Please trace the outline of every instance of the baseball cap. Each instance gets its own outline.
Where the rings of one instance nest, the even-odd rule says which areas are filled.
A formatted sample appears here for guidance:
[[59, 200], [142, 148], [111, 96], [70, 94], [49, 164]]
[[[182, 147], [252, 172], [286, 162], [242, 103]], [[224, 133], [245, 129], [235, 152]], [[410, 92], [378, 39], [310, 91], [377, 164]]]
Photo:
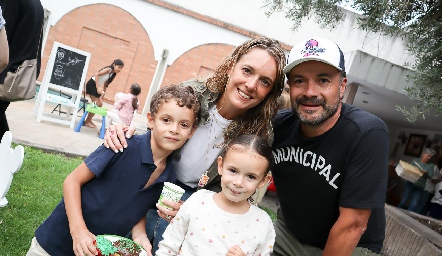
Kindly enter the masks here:
[[290, 52], [284, 71], [287, 75], [291, 71], [293, 67], [303, 62], [313, 60], [322, 62], [332, 66], [336, 68], [341, 71], [345, 71], [345, 65], [344, 56], [342, 52], [337, 44], [330, 40], [318, 37], [312, 37], [302, 41], [293, 47]]

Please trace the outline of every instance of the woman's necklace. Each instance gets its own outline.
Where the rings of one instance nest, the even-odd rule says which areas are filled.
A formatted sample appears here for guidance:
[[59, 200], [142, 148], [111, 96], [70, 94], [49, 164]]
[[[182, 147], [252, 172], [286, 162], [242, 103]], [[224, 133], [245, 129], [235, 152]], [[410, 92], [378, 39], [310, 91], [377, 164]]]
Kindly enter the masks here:
[[218, 138], [215, 132], [218, 129], [212, 124], [216, 123], [218, 127], [222, 129], [223, 132], [225, 128], [221, 125], [219, 123], [216, 116], [215, 116], [222, 107], [219, 109], [216, 108], [216, 103], [213, 108], [213, 110], [212, 114], [210, 118], [210, 122], [209, 135], [208, 142], [205, 159], [205, 167], [206, 171], [202, 174], [198, 184], [199, 187], [204, 187], [207, 183], [209, 180], [208, 172], [210, 167], [209, 165], [208, 158], [210, 149], [218, 148], [222, 148], [223, 143], [217, 144], [216, 144], [211, 147], [210, 144], [212, 141], [212, 129], [214, 134], [213, 133], [214, 143]]

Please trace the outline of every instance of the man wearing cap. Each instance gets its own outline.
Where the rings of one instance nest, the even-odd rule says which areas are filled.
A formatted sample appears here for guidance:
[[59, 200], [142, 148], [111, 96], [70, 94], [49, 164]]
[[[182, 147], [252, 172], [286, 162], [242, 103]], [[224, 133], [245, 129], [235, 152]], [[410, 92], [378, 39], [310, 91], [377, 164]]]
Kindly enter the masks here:
[[[422, 153], [421, 158], [416, 158], [411, 161], [411, 164], [417, 167], [421, 171], [423, 175], [414, 183], [407, 181], [405, 185], [403, 195], [400, 202], [398, 206], [400, 208], [404, 208], [410, 196], [411, 196], [411, 200], [408, 207], [408, 211], [412, 211], [420, 214], [426, 203], [428, 199], [428, 195], [424, 195], [424, 190], [426, 186], [427, 180], [432, 180], [434, 173], [434, 164], [430, 162], [431, 157], [436, 153], [433, 149], [429, 148], [425, 148]], [[439, 177], [435, 177], [436, 179]]]
[[302, 41], [291, 50], [285, 71], [290, 89], [291, 110], [280, 111], [274, 121], [275, 140], [272, 147], [276, 163], [272, 171], [281, 209], [275, 222], [276, 238], [273, 255], [378, 255], [381, 251], [385, 234], [385, 216], [384, 205], [386, 193], [389, 139], [387, 127], [383, 121], [374, 115], [342, 102], [347, 81], [343, 53], [335, 43], [326, 39], [314, 37]]

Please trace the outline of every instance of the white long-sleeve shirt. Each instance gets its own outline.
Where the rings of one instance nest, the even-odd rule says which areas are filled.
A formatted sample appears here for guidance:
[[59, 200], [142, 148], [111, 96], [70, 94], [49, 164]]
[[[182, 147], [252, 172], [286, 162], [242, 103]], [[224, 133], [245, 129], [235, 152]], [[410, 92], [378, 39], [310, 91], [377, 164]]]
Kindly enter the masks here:
[[249, 211], [243, 214], [234, 214], [226, 212], [219, 208], [213, 200], [214, 192], [206, 190], [199, 190], [186, 200], [179, 210], [177, 215], [168, 226], [163, 235], [163, 239], [159, 244], [159, 249], [156, 253], [157, 256], [161, 256], [178, 255], [182, 256], [195, 255], [193, 256], [225, 255], [230, 247], [238, 245], [246, 255], [271, 255], [275, 239], [275, 233], [272, 222], [269, 216], [266, 212], [255, 206], [251, 205]]

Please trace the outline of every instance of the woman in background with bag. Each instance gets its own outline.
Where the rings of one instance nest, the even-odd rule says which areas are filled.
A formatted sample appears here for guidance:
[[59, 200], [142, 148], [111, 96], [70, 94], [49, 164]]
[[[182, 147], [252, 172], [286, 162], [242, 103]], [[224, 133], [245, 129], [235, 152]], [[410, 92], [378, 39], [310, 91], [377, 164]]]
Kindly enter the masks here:
[[[114, 79], [117, 74], [121, 71], [124, 66], [124, 62], [119, 59], [115, 59], [112, 64], [101, 69], [87, 82], [86, 87], [86, 92], [90, 97], [92, 102], [94, 102], [100, 108], [103, 104], [103, 98], [106, 90], [109, 85]], [[94, 114], [89, 112], [85, 121], [84, 125], [91, 128], [96, 128], [96, 125], [92, 121]]]
[[[44, 15], [44, 10], [39, 0], [0, 0], [0, 4], [3, 11], [3, 16], [6, 22], [5, 28], [9, 46], [9, 64], [0, 74], [0, 86], [3, 86], [5, 78], [8, 72], [13, 72], [26, 60], [37, 59], [37, 65], [35, 82], [40, 72], [41, 56], [40, 52], [41, 50], [41, 38]], [[6, 117], [6, 111], [11, 101], [0, 100], [0, 139], [6, 131], [10, 131]]]

